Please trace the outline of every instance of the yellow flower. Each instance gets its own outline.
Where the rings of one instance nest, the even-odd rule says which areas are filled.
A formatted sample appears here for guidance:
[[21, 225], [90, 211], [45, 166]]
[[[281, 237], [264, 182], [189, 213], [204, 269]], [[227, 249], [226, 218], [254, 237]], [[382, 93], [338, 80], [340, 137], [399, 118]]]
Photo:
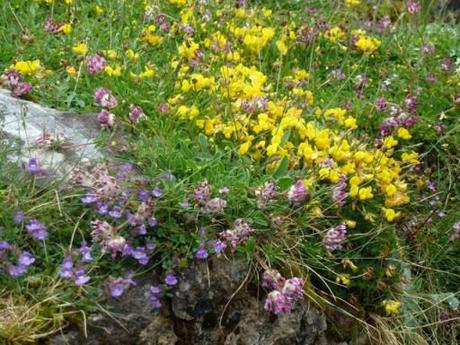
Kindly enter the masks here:
[[347, 7], [350, 7], [358, 5], [361, 3], [361, 0], [345, 0], [345, 3]]
[[40, 60], [36, 59], [37, 60], [33, 60], [19, 61], [17, 62], [13, 65], [11, 67], [22, 75], [24, 76], [29, 75], [33, 75], [37, 73], [38, 71], [42, 69], [41, 65]]
[[140, 58], [139, 53], [136, 52], [131, 49], [127, 49], [125, 53], [128, 58], [134, 60], [138, 60]]
[[88, 47], [86, 43], [82, 42], [73, 47], [72, 50], [75, 54], [84, 56], [85, 55], [86, 55], [88, 51]]
[[356, 119], [355, 118], [350, 116], [351, 117], [346, 118], [344, 122], [345, 126], [352, 129], [356, 129], [357, 127]]
[[358, 195], [360, 200], [362, 201], [367, 200], [373, 198], [372, 187], [367, 187], [359, 190]]
[[366, 36], [361, 36], [356, 43], [356, 46], [359, 51], [365, 54], [371, 54], [380, 47], [381, 43], [380, 41], [375, 38], [370, 37]]
[[386, 315], [388, 316], [395, 315], [399, 314], [400, 306], [401, 306], [401, 302], [394, 300], [384, 300], [382, 303], [384, 307]]
[[395, 212], [393, 209], [389, 208], [382, 208], [385, 217], [387, 221], [391, 223], [392, 222], [393, 222], [398, 216], [399, 218], [400, 212]]
[[398, 137], [404, 140], [410, 140], [412, 137], [410, 133], [406, 128], [402, 127], [401, 126], [398, 130]]
[[169, 3], [173, 5], [180, 6], [182, 6], [186, 4], [186, 0], [169, 0]]
[[413, 151], [409, 153], [404, 152], [401, 156], [401, 158], [403, 162], [407, 162], [411, 164], [418, 164], [419, 162], [418, 158], [418, 154], [415, 152]]
[[72, 25], [69, 23], [65, 23], [67, 24], [63, 24], [59, 29], [59, 31], [60, 31], [67, 35], [71, 33], [72, 31]]
[[107, 65], [104, 69], [105, 73], [109, 76], [117, 77], [121, 76], [121, 69], [120, 65], [115, 65], [115, 67], [114, 67]]
[[351, 284], [350, 275], [348, 274], [341, 274], [336, 277], [336, 281], [338, 284], [342, 284], [346, 286], [349, 286]]
[[279, 40], [276, 42], [276, 46], [281, 55], [286, 55], [288, 51], [288, 49], [284, 41], [283, 40]]
[[244, 143], [240, 146], [239, 153], [243, 155], [247, 153], [251, 145], [251, 142], [246, 142]]
[[340, 41], [344, 38], [345, 34], [343, 30], [340, 27], [336, 26], [327, 31], [326, 30], [325, 36], [328, 40], [334, 43], [338, 41]]
[[71, 77], [74, 78], [76, 77], [77, 73], [77, 71], [75, 67], [73, 66], [67, 66], [66, 69], [67, 74]]
[[118, 54], [117, 53], [115, 50], [109, 49], [111, 50], [106, 50], [104, 51], [104, 55], [110, 59], [116, 59]]
[[104, 9], [100, 6], [96, 5], [95, 7], [95, 11], [97, 15], [99, 15], [103, 13], [104, 11]]

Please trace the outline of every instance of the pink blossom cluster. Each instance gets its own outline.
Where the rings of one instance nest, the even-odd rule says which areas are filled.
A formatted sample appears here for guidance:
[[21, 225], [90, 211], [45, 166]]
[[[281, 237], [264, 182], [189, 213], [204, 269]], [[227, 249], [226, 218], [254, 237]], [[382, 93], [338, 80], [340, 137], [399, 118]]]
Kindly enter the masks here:
[[323, 240], [323, 244], [327, 250], [333, 252], [331, 251], [337, 250], [342, 248], [342, 245], [346, 238], [347, 231], [346, 229], [346, 225], [342, 224], [339, 225], [328, 230]]
[[116, 98], [113, 96], [111, 91], [102, 87], [100, 87], [95, 90], [94, 97], [95, 103], [103, 108], [98, 114], [97, 119], [102, 128], [110, 128], [114, 126], [115, 115], [108, 110], [116, 107], [118, 103]]
[[222, 239], [226, 241], [228, 245], [229, 245], [233, 248], [235, 248], [239, 245], [247, 241], [254, 231], [252, 227], [242, 219], [235, 220], [233, 229], [224, 231], [220, 235]]
[[294, 308], [296, 303], [302, 300], [303, 296], [303, 287], [304, 283], [301, 278], [295, 277], [286, 280], [279, 272], [273, 269], [265, 270], [263, 277], [263, 287], [272, 290], [267, 296], [264, 306], [265, 310], [275, 314], [283, 314], [291, 312]]
[[21, 76], [17, 71], [13, 70], [6, 70], [1, 77], [2, 83], [10, 89], [13, 95], [17, 97], [21, 97], [29, 93], [32, 89], [32, 84], [25, 82], [21, 81]]

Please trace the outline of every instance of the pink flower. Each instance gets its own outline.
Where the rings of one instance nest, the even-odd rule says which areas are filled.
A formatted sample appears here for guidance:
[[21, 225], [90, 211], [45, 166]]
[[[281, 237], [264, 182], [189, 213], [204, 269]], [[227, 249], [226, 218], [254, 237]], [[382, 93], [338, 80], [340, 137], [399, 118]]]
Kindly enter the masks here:
[[275, 291], [270, 292], [267, 297], [265, 302], [264, 309], [275, 314], [280, 314], [289, 313], [293, 308], [292, 302], [284, 294], [277, 290], [273, 290]]
[[130, 120], [134, 123], [137, 123], [141, 118], [145, 116], [145, 114], [142, 108], [138, 106], [132, 104], [130, 105], [129, 106], [129, 116]]
[[103, 71], [106, 64], [106, 62], [105, 58], [99, 55], [95, 55], [93, 56], [89, 56], [87, 59], [87, 64], [88, 72], [93, 75], [97, 74]]
[[310, 196], [308, 189], [304, 186], [302, 181], [298, 180], [290, 189], [287, 194], [288, 199], [292, 204], [297, 205], [298, 205], [309, 200]]
[[102, 111], [98, 113], [97, 119], [102, 128], [109, 128], [113, 127], [114, 123], [115, 116], [114, 114], [107, 111], [108, 110], [103, 109]]
[[330, 229], [323, 240], [323, 244], [328, 251], [332, 251], [337, 250], [342, 248], [342, 244], [345, 240], [347, 231], [346, 230], [346, 225], [342, 224]]
[[286, 280], [277, 270], [273, 269], [267, 269], [263, 274], [263, 281], [262, 285], [264, 288], [271, 289], [275, 289], [282, 288], [284, 285]]
[[101, 106], [106, 109], [110, 109], [116, 107], [118, 102], [117, 102], [116, 98], [112, 95], [111, 91], [101, 87], [100, 87], [95, 90], [94, 99], [96, 104]]

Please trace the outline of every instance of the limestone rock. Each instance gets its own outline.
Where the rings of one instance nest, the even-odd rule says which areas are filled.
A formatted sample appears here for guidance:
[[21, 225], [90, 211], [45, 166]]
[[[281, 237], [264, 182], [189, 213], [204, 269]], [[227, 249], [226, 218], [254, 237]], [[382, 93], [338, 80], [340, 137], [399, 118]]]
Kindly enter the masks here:
[[[96, 161], [102, 157], [102, 153], [97, 148], [94, 143], [99, 133], [99, 127], [95, 114], [77, 114], [62, 112], [11, 96], [8, 91], [0, 89], [0, 135], [3, 139], [3, 145], [8, 146], [10, 153], [8, 157], [11, 162], [26, 163], [30, 157], [37, 158], [43, 168], [50, 171], [58, 176], [67, 176], [75, 166]], [[36, 139], [43, 135], [43, 133], [49, 133], [53, 135], [63, 133], [65, 139], [60, 146], [43, 148], [36, 145]]]

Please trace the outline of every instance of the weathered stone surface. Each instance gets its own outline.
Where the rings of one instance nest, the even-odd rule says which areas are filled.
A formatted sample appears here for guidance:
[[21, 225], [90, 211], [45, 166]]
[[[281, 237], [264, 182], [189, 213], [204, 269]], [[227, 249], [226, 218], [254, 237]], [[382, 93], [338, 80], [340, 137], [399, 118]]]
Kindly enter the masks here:
[[[95, 146], [94, 141], [98, 137], [99, 127], [94, 114], [77, 114], [67, 113], [44, 107], [34, 103], [13, 97], [7, 90], [0, 89], [0, 133], [3, 138], [3, 145], [7, 145], [11, 149], [9, 159], [13, 162], [26, 162], [29, 158], [33, 157], [38, 159], [42, 167], [62, 176], [66, 175], [78, 164], [85, 164], [103, 157], [101, 153]], [[45, 132], [55, 134], [63, 132], [65, 139], [63, 144], [53, 148], [39, 148], [34, 141]]]
[[[173, 289], [171, 299], [164, 300], [161, 314], [152, 312], [146, 302], [145, 294], [149, 285], [159, 281], [153, 276], [147, 277], [135, 287], [130, 289], [122, 298], [109, 300], [105, 305], [111, 316], [104, 314], [95, 314], [88, 319], [88, 339], [81, 336], [76, 340], [75, 331], [70, 331], [68, 344], [99, 345], [254, 345], [324, 345], [335, 344], [328, 341], [325, 336], [326, 322], [323, 313], [305, 304], [300, 305], [290, 314], [276, 317], [263, 310], [263, 292], [247, 282], [248, 267], [241, 261], [214, 258], [206, 262], [199, 262], [179, 273], [180, 284]], [[64, 344], [62, 335], [58, 335], [47, 344], [57, 344], [56, 338]]]

